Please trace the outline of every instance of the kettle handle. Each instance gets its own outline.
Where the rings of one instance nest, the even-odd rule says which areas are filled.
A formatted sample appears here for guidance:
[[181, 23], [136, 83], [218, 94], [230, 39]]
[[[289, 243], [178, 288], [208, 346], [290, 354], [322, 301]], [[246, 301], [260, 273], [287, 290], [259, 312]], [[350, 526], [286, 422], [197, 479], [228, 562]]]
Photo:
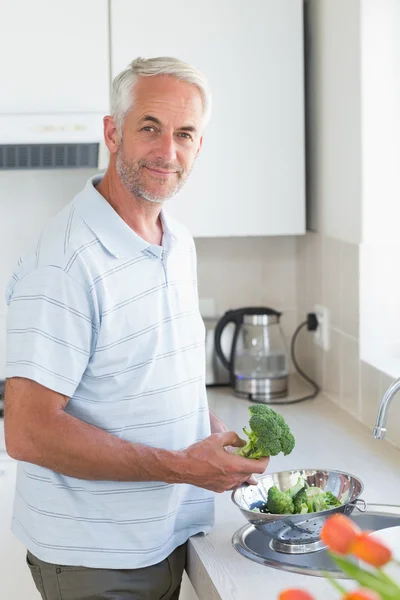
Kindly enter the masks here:
[[[225, 367], [231, 374], [232, 368], [232, 357], [236, 339], [237, 335], [236, 335], [238, 326], [239, 326], [241, 319], [241, 315], [240, 311], [234, 310], [230, 310], [225, 313], [221, 318], [217, 324], [215, 331], [215, 348], [216, 352], [222, 363]], [[221, 344], [222, 333], [225, 328], [229, 323], [235, 323], [235, 333], [234, 331], [230, 360], [227, 359], [223, 352]]]

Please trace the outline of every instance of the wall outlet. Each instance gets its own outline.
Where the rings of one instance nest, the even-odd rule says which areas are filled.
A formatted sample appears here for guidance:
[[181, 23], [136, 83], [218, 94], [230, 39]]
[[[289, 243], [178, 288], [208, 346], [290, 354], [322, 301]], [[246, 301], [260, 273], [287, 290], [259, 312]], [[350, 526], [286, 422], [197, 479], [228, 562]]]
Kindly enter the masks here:
[[328, 351], [330, 347], [329, 320], [329, 310], [325, 307], [321, 305], [315, 305], [314, 309], [318, 322], [318, 326], [314, 334], [314, 340], [315, 344]]

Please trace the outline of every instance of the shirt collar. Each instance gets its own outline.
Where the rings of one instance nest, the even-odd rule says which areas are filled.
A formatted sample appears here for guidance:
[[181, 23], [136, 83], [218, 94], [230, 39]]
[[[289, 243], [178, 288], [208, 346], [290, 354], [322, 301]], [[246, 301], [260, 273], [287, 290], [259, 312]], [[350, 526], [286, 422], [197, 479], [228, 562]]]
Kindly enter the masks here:
[[[75, 204], [81, 216], [90, 229], [94, 232], [104, 247], [114, 256], [118, 258], [124, 258], [129, 257], [138, 252], [143, 252], [153, 246], [135, 233], [119, 215], [101, 194], [97, 190], [95, 186], [99, 184], [103, 177], [103, 174], [97, 174], [89, 179], [84, 189], [79, 193], [75, 199]], [[173, 245], [177, 238], [177, 233], [175, 230], [174, 224], [163, 209], [160, 214], [163, 228], [163, 235], [172, 241], [168, 246]]]

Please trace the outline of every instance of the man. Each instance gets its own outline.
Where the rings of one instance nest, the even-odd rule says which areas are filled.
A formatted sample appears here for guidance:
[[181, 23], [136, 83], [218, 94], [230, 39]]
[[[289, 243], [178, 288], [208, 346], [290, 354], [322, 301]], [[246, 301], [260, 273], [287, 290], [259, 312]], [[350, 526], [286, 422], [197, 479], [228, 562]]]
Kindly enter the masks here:
[[110, 598], [177, 599], [185, 560], [185, 543], [191, 535], [208, 532], [213, 524], [213, 493], [231, 489], [266, 469], [268, 460], [253, 461], [232, 455], [225, 448], [245, 443], [208, 410], [204, 380], [204, 328], [198, 309], [194, 242], [186, 229], [165, 214], [162, 204], [184, 184], [199, 153], [211, 103], [205, 78], [196, 69], [174, 58], [137, 59], [113, 81], [112, 115], [104, 118], [104, 138], [111, 155], [106, 175], [92, 178], [81, 193], [46, 227], [35, 250], [18, 264], [8, 289], [8, 339], [5, 431], [8, 453], [19, 461], [13, 531], [28, 549], [27, 561], [38, 589], [45, 600]]

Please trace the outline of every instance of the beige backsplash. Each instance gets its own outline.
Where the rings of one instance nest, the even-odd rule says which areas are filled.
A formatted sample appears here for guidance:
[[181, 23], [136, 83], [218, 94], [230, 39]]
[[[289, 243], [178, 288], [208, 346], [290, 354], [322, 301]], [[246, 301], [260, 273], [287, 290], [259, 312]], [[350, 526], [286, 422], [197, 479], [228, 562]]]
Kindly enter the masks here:
[[282, 312], [282, 328], [288, 345], [298, 322], [296, 269], [297, 265], [297, 250], [296, 237], [224, 238], [195, 239], [198, 258], [198, 272], [199, 294], [200, 298], [214, 298], [218, 315], [230, 309], [248, 306], [267, 306]]
[[[360, 360], [359, 355], [359, 245], [340, 241], [315, 233], [309, 232], [305, 236], [297, 238], [297, 305], [300, 316], [307, 312], [317, 303], [321, 303], [329, 309], [331, 323], [329, 352], [314, 345], [312, 337], [303, 334], [299, 340], [301, 359], [306, 371], [313, 374], [327, 396], [335, 403], [346, 410], [371, 429], [374, 425], [381, 396], [394, 379]], [[394, 399], [389, 414], [387, 439], [400, 448], [400, 399]]]
[[296, 237], [261, 237], [247, 238], [204, 238], [196, 239], [198, 261], [199, 297], [213, 297], [216, 301], [218, 312], [237, 307], [255, 304], [268, 305], [280, 310], [291, 311], [295, 310], [297, 305], [296, 272]]

